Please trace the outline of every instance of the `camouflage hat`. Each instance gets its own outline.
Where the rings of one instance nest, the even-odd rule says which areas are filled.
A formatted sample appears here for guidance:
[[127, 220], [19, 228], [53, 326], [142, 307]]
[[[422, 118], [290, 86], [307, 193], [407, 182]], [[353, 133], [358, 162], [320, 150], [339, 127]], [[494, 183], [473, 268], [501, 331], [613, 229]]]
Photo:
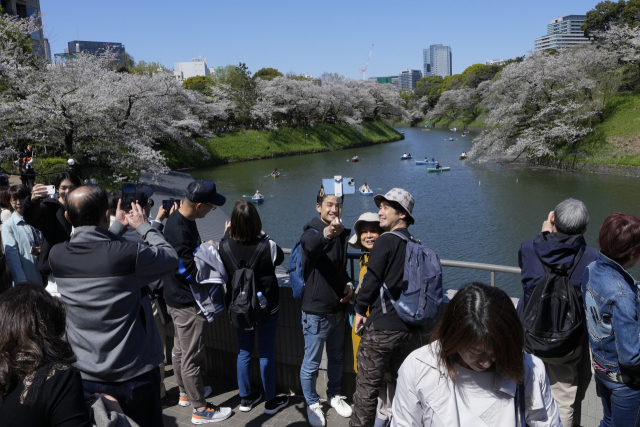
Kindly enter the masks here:
[[381, 202], [384, 201], [388, 202], [392, 204], [397, 204], [405, 210], [408, 216], [408, 223], [412, 225], [415, 221], [412, 215], [412, 211], [414, 206], [414, 199], [412, 195], [407, 191], [403, 189], [397, 188], [393, 188], [384, 195], [379, 194], [374, 197], [374, 199], [376, 206], [380, 207]]

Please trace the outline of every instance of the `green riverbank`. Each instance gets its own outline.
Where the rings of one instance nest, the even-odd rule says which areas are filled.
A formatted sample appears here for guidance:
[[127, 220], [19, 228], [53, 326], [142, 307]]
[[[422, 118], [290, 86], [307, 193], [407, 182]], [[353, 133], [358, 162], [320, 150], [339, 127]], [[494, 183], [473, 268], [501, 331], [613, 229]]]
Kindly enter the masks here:
[[210, 158], [204, 158], [201, 153], [186, 151], [175, 144], [163, 144], [160, 148], [167, 161], [167, 165], [172, 169], [180, 169], [206, 166], [274, 157], [278, 157], [326, 151], [331, 151], [395, 141], [403, 139], [403, 135], [381, 120], [364, 123], [361, 130], [338, 125], [319, 125], [312, 127], [290, 129], [286, 126], [276, 131], [260, 131], [254, 130], [240, 131], [223, 134], [211, 139], [203, 139], [199, 141], [209, 154]]

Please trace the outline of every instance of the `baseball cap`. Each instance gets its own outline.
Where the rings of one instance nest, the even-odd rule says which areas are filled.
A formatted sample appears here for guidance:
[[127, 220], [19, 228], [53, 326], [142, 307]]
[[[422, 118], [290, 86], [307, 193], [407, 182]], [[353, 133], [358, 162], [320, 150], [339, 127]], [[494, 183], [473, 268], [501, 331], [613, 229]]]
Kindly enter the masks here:
[[216, 192], [216, 185], [214, 182], [207, 180], [197, 180], [190, 183], [186, 191], [186, 195], [187, 199], [194, 203], [211, 203], [217, 206], [223, 206], [226, 201], [226, 197]]

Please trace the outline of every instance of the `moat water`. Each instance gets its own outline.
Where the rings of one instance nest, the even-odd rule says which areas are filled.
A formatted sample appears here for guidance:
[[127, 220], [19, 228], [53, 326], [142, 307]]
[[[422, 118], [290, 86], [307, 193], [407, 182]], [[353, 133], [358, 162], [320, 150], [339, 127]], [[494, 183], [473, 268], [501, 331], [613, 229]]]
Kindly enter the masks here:
[[[227, 197], [227, 204], [221, 208], [230, 216], [235, 202], [260, 190], [267, 200], [258, 206], [264, 229], [280, 246], [290, 248], [300, 236], [303, 226], [317, 214], [315, 207], [316, 196], [322, 180], [337, 175], [354, 178], [358, 187], [366, 181], [375, 194], [384, 193], [395, 186], [409, 191], [415, 198], [414, 217], [417, 223], [409, 228], [413, 235], [446, 259], [518, 266], [518, 250], [522, 242], [536, 236], [548, 214], [561, 201], [570, 197], [582, 200], [589, 210], [591, 221], [585, 236], [588, 244], [597, 247], [598, 228], [606, 216], [614, 212], [625, 212], [640, 215], [640, 179], [616, 176], [576, 173], [518, 165], [469, 165], [459, 159], [461, 152], [470, 150], [473, 133], [463, 138], [462, 133], [443, 130], [422, 131], [418, 128], [404, 128], [405, 139], [398, 142], [347, 150], [238, 163], [190, 171], [196, 179], [206, 178], [215, 181], [220, 192]], [[345, 197], [343, 221], [350, 228], [361, 213], [378, 211], [372, 198], [357, 193]], [[470, 281], [490, 282], [490, 272], [444, 268], [444, 283], [446, 288], [455, 288]], [[521, 288], [518, 276], [498, 273], [495, 282], [512, 296], [520, 296]], [[434, 158], [452, 170], [442, 173], [427, 173], [427, 166], [416, 165], [413, 161]], [[267, 175], [276, 167], [282, 175], [275, 180]], [[399, 160], [405, 151], [414, 155], [411, 161]], [[640, 266], [630, 271], [636, 278], [640, 278]], [[349, 160], [357, 154], [361, 160], [355, 164]]]

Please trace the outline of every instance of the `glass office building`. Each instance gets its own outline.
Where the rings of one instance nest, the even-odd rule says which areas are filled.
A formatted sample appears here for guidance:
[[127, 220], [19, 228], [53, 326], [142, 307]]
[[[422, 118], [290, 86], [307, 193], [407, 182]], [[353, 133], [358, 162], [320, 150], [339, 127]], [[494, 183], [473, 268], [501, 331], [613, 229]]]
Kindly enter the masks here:
[[569, 15], [553, 19], [547, 26], [547, 35], [536, 39], [534, 45], [534, 50], [557, 49], [569, 48], [580, 44], [589, 43], [591, 39], [584, 37], [584, 33], [580, 28], [587, 15]]
[[413, 90], [416, 86], [417, 82], [422, 78], [422, 74], [420, 70], [407, 69], [400, 72], [398, 76], [398, 81], [397, 85], [398, 89], [409, 89]]
[[442, 78], [452, 75], [452, 54], [451, 47], [440, 44], [434, 44], [436, 45], [431, 45], [429, 49], [423, 49], [423, 75], [426, 77], [438, 76]]

